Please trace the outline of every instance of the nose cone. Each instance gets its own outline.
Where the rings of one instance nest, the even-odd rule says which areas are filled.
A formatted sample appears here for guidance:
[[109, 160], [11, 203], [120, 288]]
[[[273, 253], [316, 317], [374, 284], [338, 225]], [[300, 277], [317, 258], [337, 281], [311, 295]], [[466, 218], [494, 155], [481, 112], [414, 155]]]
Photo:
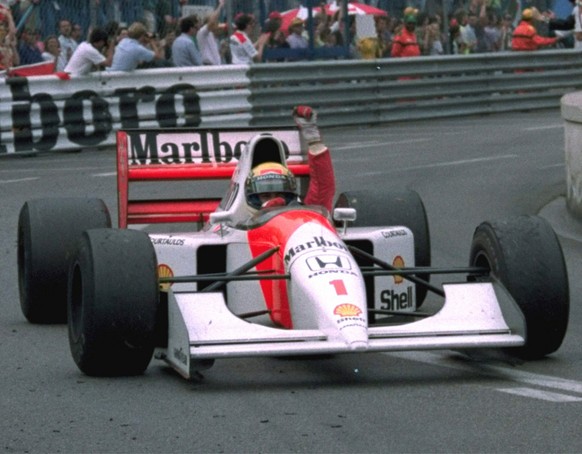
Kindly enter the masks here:
[[344, 326], [340, 331], [341, 335], [351, 351], [364, 351], [368, 349], [368, 338], [367, 327], [364, 325], [354, 325], [348, 326]]
[[368, 348], [368, 342], [366, 341], [353, 341], [349, 343], [349, 348], [351, 351], [358, 352], [362, 352], [367, 350]]

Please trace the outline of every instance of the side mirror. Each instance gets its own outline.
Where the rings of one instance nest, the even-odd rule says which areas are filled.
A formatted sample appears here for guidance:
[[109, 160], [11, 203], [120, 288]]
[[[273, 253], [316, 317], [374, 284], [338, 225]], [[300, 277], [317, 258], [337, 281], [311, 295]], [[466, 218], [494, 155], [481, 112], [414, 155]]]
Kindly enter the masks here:
[[333, 211], [333, 220], [340, 222], [354, 222], [357, 218], [357, 211], [353, 208], [335, 208]]
[[231, 213], [228, 211], [218, 211], [220, 212], [216, 212], [210, 213], [209, 218], [210, 223], [214, 225], [216, 224], [220, 224], [225, 223], [231, 219]]
[[355, 221], [357, 218], [357, 211], [353, 208], [335, 208], [333, 211], [333, 219], [338, 222], [342, 222], [342, 230], [341, 234], [345, 236], [347, 229], [347, 223]]

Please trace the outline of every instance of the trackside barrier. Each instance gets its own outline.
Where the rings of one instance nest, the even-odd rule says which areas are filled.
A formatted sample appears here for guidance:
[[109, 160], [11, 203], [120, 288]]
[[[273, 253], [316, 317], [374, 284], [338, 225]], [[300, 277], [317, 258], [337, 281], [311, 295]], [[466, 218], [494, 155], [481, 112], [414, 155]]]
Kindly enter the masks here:
[[24, 153], [106, 146], [115, 145], [115, 131], [126, 128], [153, 127], [213, 127], [225, 125], [245, 127], [250, 121], [248, 66], [229, 65], [220, 67], [182, 68], [170, 68], [142, 70], [131, 73], [105, 71], [64, 81], [53, 75], [24, 78], [18, 77], [0, 81], [0, 154]]
[[547, 51], [373, 60], [344, 60], [257, 64], [250, 67], [229, 65], [217, 67], [173, 68], [141, 70], [130, 73], [99, 73], [64, 81], [52, 76], [0, 80], [0, 155], [107, 146], [113, 145], [116, 130], [130, 128], [182, 127], [275, 127], [291, 125], [290, 111], [294, 105], [306, 103], [319, 109], [321, 126], [344, 126], [538, 109], [559, 107], [562, 95], [582, 88], [582, 54], [574, 50]]
[[567, 186], [566, 199], [567, 210], [575, 217], [582, 221], [582, 92], [576, 92], [564, 96], [561, 101], [561, 113], [564, 120], [566, 179]]
[[529, 52], [509, 52], [473, 55], [371, 60], [342, 60], [330, 62], [310, 63], [304, 62], [255, 65], [251, 67], [252, 126], [287, 124], [290, 109], [294, 104], [308, 103], [318, 109], [321, 126], [367, 125], [377, 123], [549, 108], [558, 108], [562, 95], [582, 87], [582, 53], [572, 50]]

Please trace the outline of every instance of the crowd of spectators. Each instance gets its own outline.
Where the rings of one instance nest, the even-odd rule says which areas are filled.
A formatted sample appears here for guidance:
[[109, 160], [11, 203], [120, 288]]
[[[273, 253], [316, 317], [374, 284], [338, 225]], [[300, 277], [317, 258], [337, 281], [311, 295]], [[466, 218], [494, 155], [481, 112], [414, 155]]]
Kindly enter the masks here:
[[[0, 1], [0, 70], [42, 62], [55, 62], [55, 70], [81, 75], [100, 68], [116, 71], [131, 71], [137, 68], [254, 63], [264, 61], [293, 61], [309, 57], [306, 49], [341, 48], [348, 51], [342, 57], [366, 59], [478, 53], [525, 49], [521, 39], [535, 39], [539, 45], [528, 50], [534, 50], [542, 46], [554, 46], [564, 41], [564, 36], [537, 39], [552, 33], [551, 29], [565, 29], [573, 31], [575, 23], [559, 24], [551, 11], [539, 12], [535, 7], [516, 14], [503, 13], [494, 0], [470, 0], [466, 5], [462, 3], [445, 19], [438, 11], [432, 14], [412, 7], [404, 9], [401, 16], [379, 15], [373, 18], [375, 34], [360, 37], [355, 16], [342, 17], [342, 8], [332, 16], [317, 12], [309, 22], [297, 17], [284, 30], [281, 12], [271, 11], [263, 24], [249, 12], [236, 14], [230, 27], [225, 22], [225, 0], [214, 0], [214, 10], [205, 19], [194, 15], [177, 18], [172, 12], [170, 0], [141, 0], [141, 16], [135, 11], [116, 11], [118, 17], [131, 18], [131, 22], [105, 21], [116, 5], [123, 3], [110, 0], [99, 0], [99, 26], [92, 29], [67, 17], [42, 16], [42, 0], [27, 0], [37, 4], [42, 20], [33, 16], [20, 28], [22, 10], [10, 8]], [[88, 2], [76, 2], [83, 9]], [[47, 28], [49, 23], [54, 23], [52, 31]]]

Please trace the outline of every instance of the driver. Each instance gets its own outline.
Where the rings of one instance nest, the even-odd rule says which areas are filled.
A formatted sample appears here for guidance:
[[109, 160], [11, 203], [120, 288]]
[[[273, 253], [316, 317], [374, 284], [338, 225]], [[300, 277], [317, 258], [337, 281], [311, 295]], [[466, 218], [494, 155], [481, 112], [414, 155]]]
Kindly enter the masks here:
[[[317, 113], [309, 106], [296, 106], [293, 111], [294, 120], [303, 138], [308, 145], [308, 162], [310, 170], [310, 183], [303, 203], [307, 205], [321, 205], [331, 212], [335, 191], [335, 178], [329, 149], [322, 142], [320, 133], [317, 124]], [[299, 202], [296, 180], [291, 171], [281, 164], [274, 162], [267, 162], [256, 166], [251, 171], [246, 181], [245, 188], [248, 206], [258, 210], [264, 208], [287, 205], [293, 202]]]

